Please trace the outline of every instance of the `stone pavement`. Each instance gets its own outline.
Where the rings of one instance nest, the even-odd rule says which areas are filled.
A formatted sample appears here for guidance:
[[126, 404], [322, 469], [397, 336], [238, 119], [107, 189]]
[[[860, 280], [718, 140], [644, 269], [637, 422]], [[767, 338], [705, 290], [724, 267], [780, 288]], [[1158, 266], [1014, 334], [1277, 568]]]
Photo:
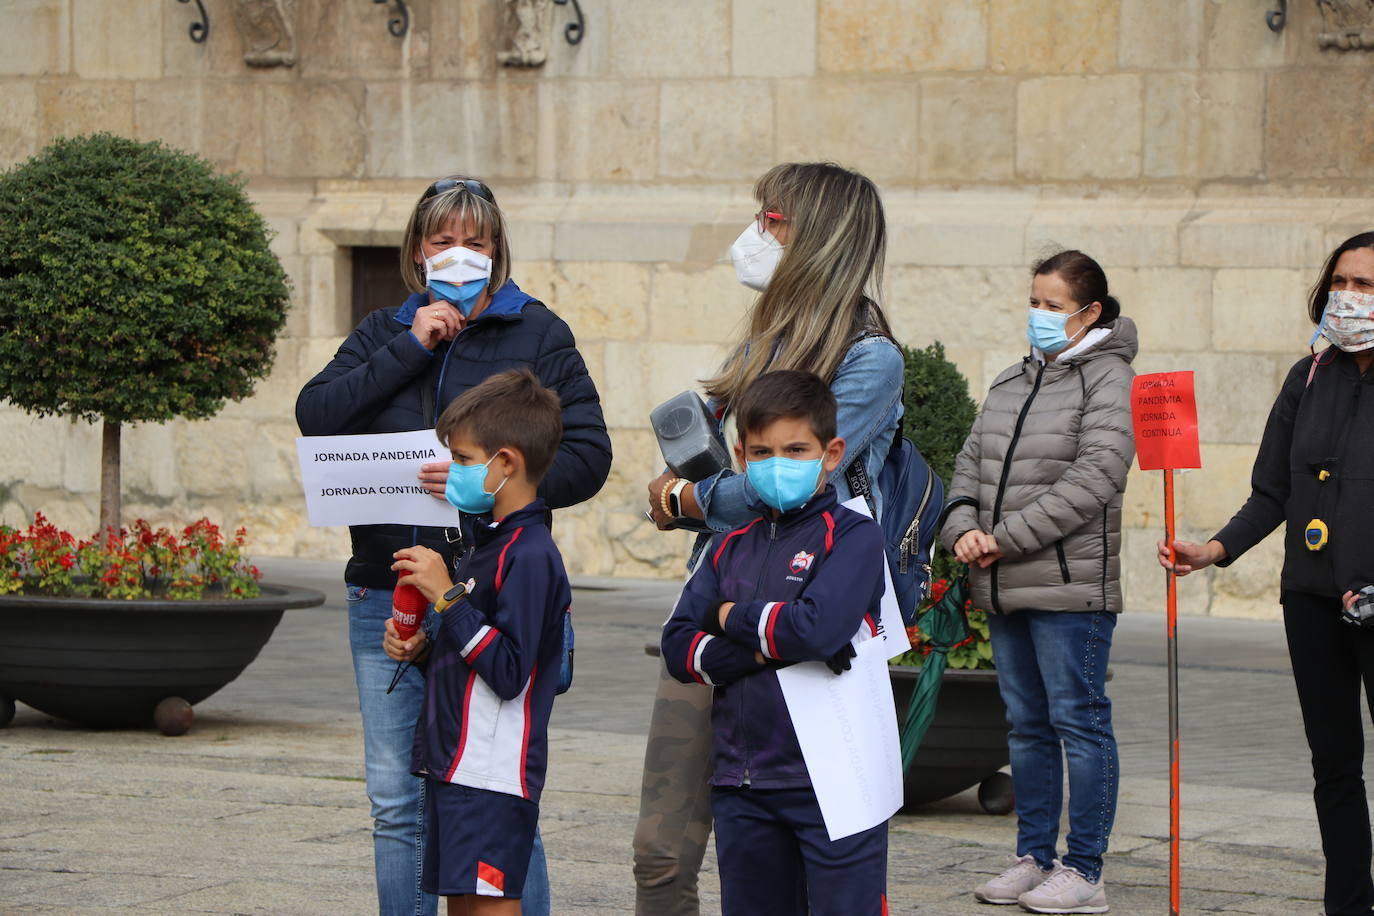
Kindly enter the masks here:
[[[197, 707], [197, 724], [185, 737], [165, 738], [152, 731], [96, 732], [75, 729], [22, 706], [11, 726], [0, 734], [0, 913], [178, 913], [362, 914], [374, 911], [369, 830], [359, 725], [342, 608], [341, 564], [281, 559], [262, 563], [271, 580], [316, 586], [330, 596], [325, 608], [288, 612], [270, 644], [239, 680]], [[1278, 624], [1189, 617], [1182, 622], [1184, 912], [1318, 914], [1322, 869], [1305, 748]], [[632, 580], [585, 580], [575, 594], [578, 641], [577, 685], [556, 706], [542, 822], [558, 914], [632, 913], [630, 842], [637, 807], [640, 764], [658, 662], [641, 651], [667, 612], [673, 585]], [[1138, 612], [1124, 615], [1117, 633], [1112, 687], [1123, 772], [1120, 810], [1106, 869], [1114, 914], [1152, 914], [1168, 912], [1166, 695], [1162, 617]], [[968, 890], [981, 876], [999, 869], [1014, 840], [1014, 819], [984, 815], [969, 793], [893, 819], [889, 892], [893, 914], [984, 914], [997, 912], [973, 902]], [[703, 913], [718, 913], [714, 862], [708, 858]]]

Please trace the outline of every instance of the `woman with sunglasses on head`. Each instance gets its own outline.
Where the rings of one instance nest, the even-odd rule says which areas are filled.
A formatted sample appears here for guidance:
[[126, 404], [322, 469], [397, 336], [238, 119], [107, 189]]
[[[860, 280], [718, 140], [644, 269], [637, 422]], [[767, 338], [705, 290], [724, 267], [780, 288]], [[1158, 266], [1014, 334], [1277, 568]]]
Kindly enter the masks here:
[[[846, 473], [856, 460], [875, 482], [901, 419], [904, 362], [879, 302], [885, 253], [885, 219], [877, 187], [865, 176], [829, 163], [791, 163], [774, 167], [759, 179], [753, 191], [761, 209], [730, 250], [739, 282], [761, 293], [750, 311], [745, 335], [718, 374], [705, 382], [710, 407], [718, 419], [721, 438], [733, 432], [731, 409], [749, 383], [766, 371], [801, 368], [824, 378], [838, 401], [838, 434], [846, 443], [844, 460], [830, 477], [843, 501], [852, 496]], [[634, 841], [637, 914], [668, 916], [698, 913], [697, 875], [710, 833], [710, 687], [679, 684], [661, 668], [644, 768], [640, 815]], [[649, 511], [660, 528], [669, 528], [678, 517], [702, 521], [713, 531], [728, 531], [755, 519], [759, 497], [745, 474], [729, 468], [694, 484], [665, 473], [648, 483]], [[693, 551], [693, 565], [710, 536], [700, 536]], [[881, 493], [873, 486], [876, 509], [881, 512]]]
[[1329, 255], [1305, 305], [1308, 317], [1317, 327], [1309, 346], [1324, 336], [1331, 346], [1294, 362], [1272, 407], [1253, 466], [1250, 495], [1231, 520], [1204, 545], [1180, 540], [1157, 544], [1159, 563], [1181, 576], [1212, 565], [1228, 566], [1285, 523], [1280, 599], [1294, 681], [1311, 756], [1315, 806], [1325, 860], [1324, 911], [1329, 916], [1366, 916], [1374, 912], [1370, 818], [1364, 778], [1364, 731], [1360, 688], [1374, 711], [1374, 551], [1369, 544], [1367, 526], [1374, 507], [1374, 393], [1362, 395], [1374, 382], [1374, 234], [1366, 231], [1344, 241]]
[[[504, 217], [487, 185], [469, 177], [452, 176], [429, 185], [411, 213], [400, 252], [402, 278], [413, 294], [398, 307], [380, 308], [368, 314], [338, 350], [331, 362], [300, 391], [296, 409], [299, 428], [307, 436], [397, 432], [430, 429], [449, 401], [496, 372], [526, 365], [561, 398], [563, 433], [557, 456], [537, 492], [551, 508], [570, 506], [595, 496], [608, 475], [612, 451], [595, 387], [566, 323], [509, 279], [511, 259]], [[419, 671], [408, 669], [390, 693], [386, 692], [398, 666], [384, 654], [382, 643], [397, 578], [392, 569], [395, 551], [421, 543], [454, 562], [467, 542], [460, 530], [396, 525], [351, 526], [352, 554], [346, 569], [350, 640], [364, 730], [367, 787], [374, 818], [374, 853], [380, 914], [435, 914], [438, 900], [421, 891], [423, 782], [411, 774], [410, 753], [424, 688]], [[548, 883], [538, 835], [522, 901], [526, 915], [548, 913]], [[433, 496], [444, 500], [449, 461], [417, 467], [419, 481]], [[423, 631], [412, 638], [416, 651], [427, 639]]]

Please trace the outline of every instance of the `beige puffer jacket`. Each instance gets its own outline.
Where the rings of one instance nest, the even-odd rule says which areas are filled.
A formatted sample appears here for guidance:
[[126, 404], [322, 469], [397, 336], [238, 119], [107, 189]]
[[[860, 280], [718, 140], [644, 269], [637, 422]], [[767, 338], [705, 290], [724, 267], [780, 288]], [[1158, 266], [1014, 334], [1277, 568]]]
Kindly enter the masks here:
[[961, 535], [974, 528], [993, 533], [1005, 557], [986, 569], [970, 569], [974, 606], [1000, 613], [1029, 609], [1052, 611], [1121, 611], [1120, 561], [1122, 498], [1134, 452], [1129, 396], [1134, 372], [1130, 365], [1139, 348], [1133, 321], [1120, 316], [1110, 327], [1110, 333], [1087, 350], [1047, 364], [1032, 356], [999, 374], [958, 457], [947, 500], [970, 497], [977, 505], [954, 508], [941, 532], [944, 544], [950, 549]]

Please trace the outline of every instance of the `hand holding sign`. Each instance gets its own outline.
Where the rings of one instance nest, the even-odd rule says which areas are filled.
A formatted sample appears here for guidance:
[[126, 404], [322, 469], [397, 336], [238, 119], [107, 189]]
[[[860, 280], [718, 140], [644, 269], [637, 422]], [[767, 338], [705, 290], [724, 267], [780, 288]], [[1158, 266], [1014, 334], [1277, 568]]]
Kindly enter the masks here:
[[458, 524], [459, 513], [443, 499], [449, 456], [432, 429], [408, 432], [346, 436], [301, 437], [296, 440], [305, 498], [312, 526], [390, 524], [450, 527]]
[[1133, 420], [1138, 462], [1142, 470], [1201, 468], [1193, 371], [1179, 371], [1136, 376], [1133, 382], [1131, 395]]
[[1167, 568], [1167, 619], [1170, 774], [1170, 866], [1171, 915], [1178, 916], [1180, 901], [1180, 833], [1177, 626], [1177, 594], [1175, 569], [1180, 574], [1214, 561], [1212, 542], [1201, 547], [1183, 542], [1177, 542], [1178, 555], [1174, 557], [1174, 501], [1173, 470], [1177, 468], [1197, 468], [1201, 467], [1193, 373], [1189, 371], [1139, 375], [1133, 380], [1131, 400], [1138, 461], [1142, 470], [1164, 470], [1164, 506], [1166, 538], [1160, 545], [1161, 561]]

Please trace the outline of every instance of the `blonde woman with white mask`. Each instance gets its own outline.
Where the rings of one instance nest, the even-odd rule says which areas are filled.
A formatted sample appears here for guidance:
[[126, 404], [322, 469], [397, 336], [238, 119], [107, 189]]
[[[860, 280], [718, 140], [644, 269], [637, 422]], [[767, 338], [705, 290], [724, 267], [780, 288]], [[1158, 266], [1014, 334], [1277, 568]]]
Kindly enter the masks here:
[[[853, 461], [861, 461], [870, 481], [876, 479], [901, 421], [904, 362], [880, 304], [885, 246], [885, 218], [877, 188], [866, 176], [830, 163], [790, 163], [773, 167], [754, 187], [759, 210], [730, 250], [739, 282], [760, 293], [749, 314], [746, 333], [718, 374], [704, 382], [710, 406], [725, 434], [731, 409], [749, 383], [766, 371], [796, 369], [814, 372], [827, 382], [838, 403], [838, 434], [847, 443], [843, 462], [830, 476], [842, 502], [852, 496], [845, 472]], [[634, 839], [637, 914], [697, 914], [697, 874], [710, 834], [710, 686], [678, 684], [661, 670], [646, 756], [639, 823]], [[648, 482], [649, 511], [660, 528], [668, 528], [677, 516], [703, 521], [714, 531], [727, 531], [753, 520], [760, 497], [744, 474], [729, 468], [694, 484], [665, 473]], [[693, 552], [693, 561], [709, 537], [703, 534]], [[873, 489], [878, 512], [882, 511], [881, 493]]]

